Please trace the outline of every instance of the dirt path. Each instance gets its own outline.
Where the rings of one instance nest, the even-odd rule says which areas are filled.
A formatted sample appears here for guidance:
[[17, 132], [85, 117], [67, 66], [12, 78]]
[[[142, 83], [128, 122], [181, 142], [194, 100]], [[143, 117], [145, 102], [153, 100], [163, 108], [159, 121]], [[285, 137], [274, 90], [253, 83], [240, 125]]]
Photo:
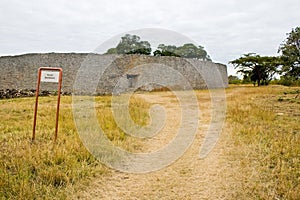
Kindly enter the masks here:
[[[200, 125], [194, 142], [186, 153], [178, 160], [169, 166], [158, 171], [142, 174], [132, 174], [112, 171], [109, 176], [94, 180], [89, 186], [78, 192], [76, 198], [85, 199], [180, 199], [234, 199], [235, 189], [238, 183], [235, 174], [237, 171], [237, 161], [228, 160], [228, 151], [231, 147], [229, 129], [225, 127], [220, 139], [212, 152], [204, 159], [199, 159], [199, 150], [204, 138], [210, 119], [209, 111], [210, 103], [207, 93], [203, 95], [199, 100], [201, 111], [199, 118]], [[169, 93], [154, 93], [150, 94], [140, 94], [140, 97], [151, 103], [158, 103], [167, 109], [167, 116], [166, 125], [161, 134], [158, 135], [144, 143], [144, 150], [154, 150], [162, 147], [169, 142], [171, 138], [175, 135], [178, 128], [178, 121], [180, 118], [179, 106], [176, 102], [176, 98]]]

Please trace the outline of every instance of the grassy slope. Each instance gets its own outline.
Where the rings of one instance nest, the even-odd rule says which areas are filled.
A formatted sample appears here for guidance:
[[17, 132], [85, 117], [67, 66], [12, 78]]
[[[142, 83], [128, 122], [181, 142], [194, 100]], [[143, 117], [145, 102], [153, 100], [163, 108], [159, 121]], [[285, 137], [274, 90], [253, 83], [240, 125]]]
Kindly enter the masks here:
[[231, 137], [235, 145], [235, 149], [231, 152], [229, 152], [229, 156], [233, 159], [239, 160], [240, 173], [243, 177], [240, 181], [241, 188], [236, 191], [238, 197], [245, 199], [300, 199], [300, 102], [300, 98], [295, 98], [300, 91], [299, 88], [290, 88], [278, 86], [270, 86], [258, 88], [251, 87], [239, 88], [232, 88], [228, 90], [236, 90], [236, 93], [228, 97], [227, 119], [233, 131]]
[[[99, 178], [109, 174], [110, 170], [105, 167], [94, 159], [83, 146], [79, 138], [74, 125], [71, 108], [71, 97], [62, 97], [58, 142], [55, 146], [52, 141], [54, 129], [56, 97], [41, 97], [37, 125], [36, 140], [35, 144], [30, 143], [34, 102], [34, 98], [28, 98], [5, 100], [0, 100], [0, 149], [1, 153], [0, 162], [0, 198], [23, 199], [43, 198], [48, 199], [67, 199], [70, 194], [76, 193], [76, 189], [83, 184], [88, 184], [90, 178], [95, 176]], [[234, 87], [228, 89], [227, 107], [227, 121], [231, 130], [230, 137], [236, 147], [228, 152], [228, 159], [238, 160], [240, 171], [240, 188], [236, 188], [236, 196], [245, 199], [300, 199], [300, 101], [295, 97], [300, 88], [290, 88], [277, 86], [259, 87]], [[133, 150], [139, 146], [129, 145], [133, 140], [120, 131], [112, 120], [112, 115], [110, 109], [110, 97], [97, 97], [97, 104], [99, 121], [108, 134], [108, 137], [123, 148]], [[146, 112], [148, 105], [140, 100], [134, 99], [130, 114], [141, 124], [145, 124], [148, 116]]]
[[[53, 143], [57, 97], [40, 97], [37, 121], [36, 140], [32, 145], [31, 141], [34, 104], [35, 98], [24, 98], [18, 99], [0, 100], [0, 149], [1, 153], [0, 162], [0, 199], [33, 199], [37, 198], [56, 199], [67, 199], [70, 193], [74, 193], [77, 187], [88, 182], [88, 178], [95, 176], [100, 176], [107, 175], [110, 171], [104, 166], [95, 160], [84, 147], [77, 133], [73, 119], [71, 107], [71, 97], [63, 97], [61, 100], [61, 108], [60, 112], [58, 140], [57, 144]], [[96, 97], [98, 118], [109, 139], [118, 144], [124, 149], [132, 150], [132, 147], [128, 144], [132, 138], [125, 136], [123, 132], [119, 130], [113, 120], [110, 105], [111, 97]], [[130, 113], [137, 122], [141, 124], [145, 124], [148, 116], [145, 109], [148, 105], [134, 98], [131, 100]]]

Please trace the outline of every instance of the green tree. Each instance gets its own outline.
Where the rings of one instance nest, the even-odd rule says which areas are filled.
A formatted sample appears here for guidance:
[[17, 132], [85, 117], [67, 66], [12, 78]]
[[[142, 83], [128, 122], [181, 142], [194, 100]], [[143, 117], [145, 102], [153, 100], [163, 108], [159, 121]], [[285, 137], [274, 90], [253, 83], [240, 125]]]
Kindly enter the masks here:
[[241, 83], [241, 81], [238, 76], [229, 75], [228, 78], [229, 85], [230, 84], [237, 84]]
[[154, 51], [154, 55], [165, 56], [174, 56], [188, 58], [194, 58], [204, 60], [211, 61], [210, 57], [209, 56], [202, 46], [198, 46], [198, 47], [193, 44], [189, 43], [188, 43], [181, 46], [177, 47], [174, 45], [167, 45], [161, 44], [158, 46], [156, 51]]
[[117, 54], [117, 49], [115, 48], [111, 48], [107, 50], [106, 54]]
[[134, 35], [126, 34], [125, 36], [121, 37], [121, 40], [115, 48], [111, 48], [107, 50], [106, 54], [143, 54], [150, 55], [151, 53], [151, 46], [149, 42], [147, 41], [140, 41], [140, 37], [136, 35]]
[[291, 30], [291, 32], [287, 34], [287, 37], [283, 44], [280, 45], [279, 50], [278, 50], [281, 54], [280, 58], [282, 63], [282, 73], [285, 78], [295, 80], [299, 80], [300, 78], [300, 27], [296, 27], [296, 28]]
[[154, 56], [171, 56], [180, 57], [180, 55], [176, 54], [177, 48], [175, 45], [169, 45], [159, 44], [159, 46], [158, 46], [156, 51], [153, 52]]
[[211, 61], [211, 60], [207, 53], [202, 46], [198, 46], [198, 47], [193, 44], [189, 43], [185, 44], [184, 45], [177, 48], [177, 53], [183, 57], [188, 58], [195, 58], [203, 60], [207, 60]]
[[279, 61], [278, 57], [270, 56], [263, 56], [257, 55], [253, 53], [249, 53], [244, 55], [238, 59], [229, 62], [229, 63], [234, 65], [236, 70], [238, 68], [238, 72], [243, 74], [244, 76], [245, 77], [250, 78], [254, 85], [257, 83], [258, 86], [268, 84], [269, 82], [278, 71], [277, 69], [280, 65], [280, 61]]

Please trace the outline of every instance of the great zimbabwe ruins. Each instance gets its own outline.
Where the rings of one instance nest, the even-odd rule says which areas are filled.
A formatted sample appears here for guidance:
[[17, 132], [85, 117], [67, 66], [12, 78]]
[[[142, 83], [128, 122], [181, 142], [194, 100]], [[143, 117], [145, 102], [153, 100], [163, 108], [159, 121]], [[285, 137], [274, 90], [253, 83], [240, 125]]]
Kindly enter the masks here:
[[[75, 92], [84, 93], [91, 93], [94, 95], [103, 95], [112, 94], [118, 86], [123, 92], [131, 88], [148, 91], [158, 90], [162, 88], [176, 89], [180, 90], [189, 89], [182, 86], [178, 77], [180, 76], [189, 84], [192, 89], [225, 88], [228, 86], [227, 69], [226, 65], [195, 59], [190, 59], [177, 57], [161, 56], [131, 55], [107, 55], [80, 53], [44, 53], [40, 54], [27, 54], [15, 56], [6, 56], [0, 57], [0, 66], [1, 70], [0, 77], [0, 92], [10, 91], [21, 92], [28, 91], [35, 92], [37, 77], [37, 72], [40, 67], [51, 67], [62, 68], [63, 72], [63, 77], [62, 90], [64, 94], [71, 94]], [[58, 85], [50, 83], [41, 85], [41, 91], [55, 91]], [[147, 76], [147, 85], [141, 85], [140, 81]], [[157, 80], [163, 80], [164, 84], [157, 84]], [[74, 87], [75, 82], [80, 82], [80, 86]], [[156, 70], [152, 70], [152, 66], [156, 66]], [[91, 84], [93, 84], [93, 90], [90, 90]], [[99, 80], [91, 80], [95, 78]], [[98, 73], [98, 76], [93, 75]]]

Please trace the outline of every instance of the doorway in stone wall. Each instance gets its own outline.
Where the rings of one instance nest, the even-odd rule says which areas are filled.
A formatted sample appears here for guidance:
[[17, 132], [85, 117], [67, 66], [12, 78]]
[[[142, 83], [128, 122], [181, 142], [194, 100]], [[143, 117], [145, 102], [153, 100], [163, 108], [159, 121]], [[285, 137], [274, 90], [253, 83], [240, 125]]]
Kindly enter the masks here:
[[130, 88], [134, 88], [136, 85], [138, 80], [138, 76], [140, 75], [137, 74], [127, 74], [128, 86]]

